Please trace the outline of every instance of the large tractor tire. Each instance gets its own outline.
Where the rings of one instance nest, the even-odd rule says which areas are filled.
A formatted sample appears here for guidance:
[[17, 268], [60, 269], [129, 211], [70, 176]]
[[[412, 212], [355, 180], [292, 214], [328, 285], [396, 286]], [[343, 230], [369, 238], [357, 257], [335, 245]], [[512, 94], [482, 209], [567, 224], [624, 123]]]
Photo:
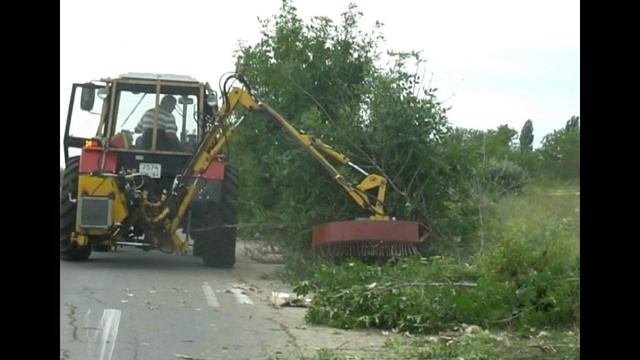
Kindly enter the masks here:
[[71, 243], [71, 233], [75, 230], [77, 203], [76, 201], [78, 185], [78, 175], [80, 158], [77, 156], [68, 158], [64, 172], [61, 186], [60, 215], [60, 258], [64, 260], [73, 261], [78, 261], [87, 260], [91, 253], [91, 246], [86, 246], [81, 247]]
[[194, 240], [194, 255], [201, 256], [206, 266], [218, 268], [233, 268], [235, 261], [237, 227], [238, 172], [235, 167], [226, 164], [221, 196], [219, 202], [207, 202], [207, 210], [201, 215], [193, 214], [191, 222], [191, 236]]

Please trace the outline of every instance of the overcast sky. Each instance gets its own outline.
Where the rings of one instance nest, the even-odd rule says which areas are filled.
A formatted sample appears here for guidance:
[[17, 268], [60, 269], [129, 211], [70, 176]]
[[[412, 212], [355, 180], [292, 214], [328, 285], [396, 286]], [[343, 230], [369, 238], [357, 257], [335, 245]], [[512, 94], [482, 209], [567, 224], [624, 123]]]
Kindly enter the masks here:
[[[573, 115], [580, 115], [579, 89], [580, 85], [579, 0], [500, 1], [496, 0], [395, 0], [391, 1], [307, 0], [293, 0], [300, 16], [306, 19], [318, 15], [338, 19], [352, 1], [364, 14], [362, 27], [368, 31], [376, 20], [384, 23], [382, 49], [398, 51], [420, 50], [426, 63], [427, 77], [438, 90], [440, 100], [450, 107], [449, 120], [455, 126], [489, 130], [505, 123], [519, 131], [527, 119], [533, 120], [536, 147], [545, 134], [561, 127]], [[142, 72], [184, 74], [215, 84], [223, 73], [234, 70], [233, 51], [237, 49], [239, 40], [252, 45], [260, 38], [260, 26], [257, 18], [267, 18], [279, 11], [281, 0], [249, 0], [241, 1], [187, 0], [174, 1], [158, 0], [61, 0], [60, 15], [60, 108], [62, 137], [71, 84], [106, 77], [114, 77], [127, 72]]]

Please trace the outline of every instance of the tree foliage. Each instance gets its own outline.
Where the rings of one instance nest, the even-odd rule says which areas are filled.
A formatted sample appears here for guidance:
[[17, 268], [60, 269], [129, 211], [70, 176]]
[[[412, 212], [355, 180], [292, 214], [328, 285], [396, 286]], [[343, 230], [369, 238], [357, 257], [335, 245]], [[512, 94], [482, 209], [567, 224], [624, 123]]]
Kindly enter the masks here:
[[573, 115], [567, 122], [565, 127], [545, 136], [542, 142], [542, 146], [539, 152], [541, 159], [541, 173], [547, 176], [554, 177], [566, 180], [569, 179], [578, 179], [580, 176], [580, 128], [579, 117]]
[[515, 145], [514, 141], [518, 134], [516, 130], [505, 124], [498, 127], [497, 130], [489, 130], [487, 134], [487, 152], [496, 158], [508, 158], [513, 152]]
[[580, 126], [580, 121], [578, 116], [572, 116], [567, 122], [565, 126], [565, 129], [568, 131], [572, 131], [579, 130]]
[[[451, 129], [447, 121], [446, 110], [437, 100], [436, 89], [425, 87], [417, 70], [424, 62], [419, 53], [411, 52], [387, 52], [386, 57], [391, 65], [385, 68], [379, 65], [383, 56], [379, 48], [381, 24], [377, 24], [371, 32], [363, 32], [358, 25], [362, 15], [353, 4], [342, 15], [340, 23], [335, 23], [325, 17], [315, 17], [307, 24], [299, 17], [291, 1], [284, 0], [279, 14], [262, 21], [262, 38], [257, 44], [241, 46], [237, 54], [237, 70], [245, 75], [261, 100], [275, 108], [297, 128], [319, 138], [349, 156], [353, 162], [369, 172], [383, 174], [390, 182], [389, 194], [385, 205], [388, 213], [399, 218], [434, 224], [444, 233], [457, 232], [463, 227], [458, 201], [466, 196], [466, 180], [470, 169], [455, 157], [456, 149], [449, 149], [445, 144]], [[267, 119], [250, 114], [230, 151], [242, 172], [242, 215], [258, 222], [275, 221], [292, 225], [292, 230], [307, 237], [304, 229], [318, 223], [371, 215], [357, 207], [313, 159], [285, 136], [281, 130]], [[363, 176], [347, 168], [341, 170], [356, 185]]]
[[532, 120], [528, 119], [525, 123], [520, 133], [519, 139], [520, 151], [523, 152], [529, 152], [533, 150], [533, 142], [534, 138], [533, 129], [533, 124]]

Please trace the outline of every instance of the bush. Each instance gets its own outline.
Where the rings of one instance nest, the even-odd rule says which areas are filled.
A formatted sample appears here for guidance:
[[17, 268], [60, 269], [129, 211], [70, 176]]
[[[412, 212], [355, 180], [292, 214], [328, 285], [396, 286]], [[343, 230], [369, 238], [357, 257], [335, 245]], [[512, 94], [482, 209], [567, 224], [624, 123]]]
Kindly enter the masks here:
[[525, 184], [529, 181], [529, 176], [526, 170], [514, 162], [506, 159], [500, 160], [491, 157], [487, 165], [486, 174], [487, 184], [493, 192], [501, 194], [515, 192], [522, 189]]
[[534, 326], [545, 325], [557, 326], [579, 322], [579, 292], [580, 288], [579, 247], [580, 228], [579, 217], [580, 197], [575, 195], [577, 189], [575, 185], [547, 185], [543, 187], [532, 184], [524, 189], [522, 194], [505, 198], [496, 205], [495, 214], [487, 223], [487, 237], [490, 241], [487, 252], [479, 261], [482, 272], [497, 282], [507, 283], [514, 292], [517, 305], [516, 311], [520, 323]]
[[483, 261], [485, 267], [482, 271], [495, 283], [507, 284], [508, 288], [512, 291], [514, 307], [512, 317], [517, 319], [513, 324], [539, 327], [544, 326], [559, 326], [578, 323], [579, 319], [579, 293], [580, 289], [578, 260], [572, 261], [566, 261], [566, 252], [547, 244], [534, 249], [526, 241], [517, 240], [501, 242]]

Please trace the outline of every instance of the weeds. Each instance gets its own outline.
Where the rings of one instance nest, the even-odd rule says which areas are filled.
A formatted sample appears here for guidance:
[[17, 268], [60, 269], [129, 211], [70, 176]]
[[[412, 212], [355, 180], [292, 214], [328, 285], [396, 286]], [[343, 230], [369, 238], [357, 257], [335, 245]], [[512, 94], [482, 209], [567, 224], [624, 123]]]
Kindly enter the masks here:
[[553, 195], [548, 198], [549, 190], [530, 185], [523, 194], [505, 198], [495, 208], [486, 226], [487, 250], [484, 255], [472, 257], [467, 264], [445, 257], [402, 259], [385, 266], [369, 266], [354, 260], [338, 266], [319, 266], [312, 280], [298, 288], [316, 291], [313, 303], [306, 315], [307, 321], [345, 329], [370, 327], [417, 334], [427, 334], [451, 328], [461, 323], [476, 324], [489, 329], [512, 329], [521, 330], [531, 327], [553, 326], [558, 328], [579, 325], [580, 282], [579, 251], [579, 198]]
[[[296, 360], [339, 360], [388, 359], [392, 360], [417, 359], [425, 359], [505, 360], [531, 360], [535, 359], [564, 360], [580, 359], [580, 332], [576, 329], [559, 331], [549, 330], [528, 329], [517, 334], [502, 331], [450, 332], [429, 336], [410, 337], [395, 335], [391, 335], [379, 351], [367, 353], [332, 349], [321, 349], [310, 355], [295, 357]], [[271, 360], [278, 360], [291, 359], [277, 356], [267, 358]]]
[[580, 355], [580, 339], [579, 332], [569, 331], [539, 331], [529, 334], [516, 335], [503, 332], [495, 332], [484, 331], [474, 334], [460, 334], [456, 336], [435, 336], [423, 337], [410, 341], [399, 338], [390, 339], [384, 346], [393, 353], [393, 359], [467, 359], [473, 360], [496, 359], [522, 360], [527, 359], [578, 359]]

